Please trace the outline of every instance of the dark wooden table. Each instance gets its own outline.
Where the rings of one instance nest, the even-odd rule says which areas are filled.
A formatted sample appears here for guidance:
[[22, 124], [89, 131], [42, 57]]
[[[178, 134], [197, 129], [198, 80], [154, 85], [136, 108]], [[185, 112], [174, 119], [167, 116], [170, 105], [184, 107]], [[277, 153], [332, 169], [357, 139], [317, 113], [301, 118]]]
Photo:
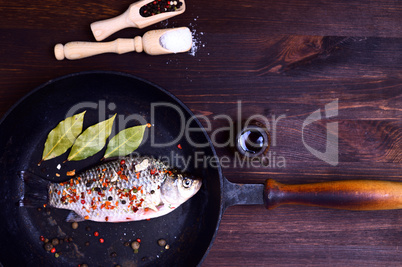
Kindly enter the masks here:
[[[256, 114], [266, 117], [275, 131], [276, 142], [271, 148], [271, 163], [276, 156], [276, 164], [266, 167], [226, 166], [223, 170], [225, 177], [235, 183], [263, 183], [265, 179], [272, 178], [284, 183], [301, 183], [351, 179], [370, 179], [402, 181], [402, 3], [394, 0], [360, 1], [317, 1], [313, 0], [245, 1], [234, 0], [202, 1], [186, 0], [187, 9], [184, 14], [144, 29], [125, 29], [106, 39], [127, 38], [142, 34], [151, 29], [184, 26], [189, 27], [195, 34], [198, 49], [193, 56], [189, 53], [160, 56], [133, 53], [121, 55], [107, 54], [76, 61], [56, 61], [52, 52], [54, 44], [77, 40], [94, 41], [89, 26], [91, 22], [116, 16], [126, 10], [132, 2], [111, 0], [87, 1], [18, 0], [12, 1], [0, 0], [0, 116], [23, 96], [44, 82], [66, 74], [89, 70], [107, 70], [127, 72], [151, 81], [170, 91], [186, 104], [195, 114], [204, 115], [212, 122], [208, 132], [220, 145], [226, 141], [225, 136], [217, 131], [229, 125], [223, 114], [237, 121], [239, 113], [244, 120]], [[236, 206], [228, 209], [223, 217], [216, 240], [203, 266], [309, 265], [334, 266], [400, 266], [402, 259], [402, 214], [400, 210], [364, 212], [343, 211], [301, 206], [283, 206], [268, 212], [263, 206]], [[330, 123], [338, 123], [339, 163], [334, 167], [311, 154], [304, 143], [318, 151], [326, 151], [326, 126]], [[325, 118], [325, 105], [338, 99], [338, 115], [314, 122], [303, 130], [303, 123], [311, 113], [319, 109]], [[235, 155], [231, 146], [217, 146], [217, 155], [234, 160]]]

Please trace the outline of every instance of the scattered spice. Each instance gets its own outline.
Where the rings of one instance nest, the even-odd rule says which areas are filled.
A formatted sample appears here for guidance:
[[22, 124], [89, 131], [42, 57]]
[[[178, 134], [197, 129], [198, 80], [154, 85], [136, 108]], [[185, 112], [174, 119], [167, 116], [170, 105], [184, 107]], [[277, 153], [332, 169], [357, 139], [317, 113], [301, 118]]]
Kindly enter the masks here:
[[138, 250], [140, 246], [140, 242], [136, 241], [135, 241], [131, 243], [131, 246], [133, 250]]
[[57, 246], [59, 243], [59, 239], [57, 238], [53, 238], [51, 242], [53, 246]]
[[90, 242], [88, 240], [86, 243], [85, 241], [85, 246], [89, 246], [90, 244]]
[[128, 247], [129, 245], [130, 247], [130, 243], [128, 242], [124, 242], [124, 246]]
[[51, 251], [53, 249], [53, 245], [51, 243], [47, 242], [46, 244], [45, 242], [44, 249], [47, 251]]
[[42, 210], [39, 206], [37, 209], [38, 212], [42, 211]]
[[167, 243], [165, 239], [160, 239], [157, 241], [159, 246], [163, 247], [166, 246]]
[[117, 257], [117, 253], [115, 252], [113, 252], [109, 255], [112, 257]]
[[72, 229], [74, 229], [74, 230], [78, 228], [78, 223], [77, 222], [73, 222], [71, 225]]
[[86, 229], [86, 231], [90, 231], [92, 229], [88, 226], [84, 229]]

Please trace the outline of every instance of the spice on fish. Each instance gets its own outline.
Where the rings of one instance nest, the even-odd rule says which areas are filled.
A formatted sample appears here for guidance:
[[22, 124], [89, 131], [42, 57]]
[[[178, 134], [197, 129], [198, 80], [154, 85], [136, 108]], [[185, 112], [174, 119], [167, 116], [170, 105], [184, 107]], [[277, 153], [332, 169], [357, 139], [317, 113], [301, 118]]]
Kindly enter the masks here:
[[69, 176], [74, 176], [75, 174], [75, 169], [74, 169], [70, 171], [67, 171], [66, 175]]

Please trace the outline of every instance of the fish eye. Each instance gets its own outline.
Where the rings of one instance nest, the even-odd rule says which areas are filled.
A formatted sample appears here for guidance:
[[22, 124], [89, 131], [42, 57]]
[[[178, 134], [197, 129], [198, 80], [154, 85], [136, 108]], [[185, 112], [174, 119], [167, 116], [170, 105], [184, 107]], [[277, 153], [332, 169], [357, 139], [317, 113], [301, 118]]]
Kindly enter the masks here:
[[185, 188], [189, 188], [192, 184], [192, 180], [188, 178], [185, 178], [182, 183]]

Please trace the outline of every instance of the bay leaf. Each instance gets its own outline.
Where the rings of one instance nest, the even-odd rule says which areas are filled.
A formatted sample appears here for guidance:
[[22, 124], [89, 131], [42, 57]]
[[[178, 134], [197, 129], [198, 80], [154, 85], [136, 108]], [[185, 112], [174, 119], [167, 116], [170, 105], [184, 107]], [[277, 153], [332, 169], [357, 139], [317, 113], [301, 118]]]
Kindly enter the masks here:
[[147, 124], [145, 125], [136, 126], [129, 128], [125, 129], [121, 131], [110, 140], [104, 156], [104, 158], [107, 158], [119, 156], [125, 156], [131, 153], [138, 148], [141, 143], [143, 139], [144, 133], [146, 128], [151, 125]]
[[63, 154], [73, 145], [78, 135], [82, 132], [83, 122], [84, 116], [86, 111], [67, 118], [59, 123], [55, 128], [51, 130], [47, 137], [44, 147], [43, 154], [41, 162], [54, 158]]
[[116, 114], [109, 119], [96, 124], [89, 127], [77, 138], [72, 148], [68, 157], [68, 161], [77, 161], [85, 159], [95, 154], [101, 150], [105, 146], [107, 138], [108, 138], [112, 130], [112, 128]]

